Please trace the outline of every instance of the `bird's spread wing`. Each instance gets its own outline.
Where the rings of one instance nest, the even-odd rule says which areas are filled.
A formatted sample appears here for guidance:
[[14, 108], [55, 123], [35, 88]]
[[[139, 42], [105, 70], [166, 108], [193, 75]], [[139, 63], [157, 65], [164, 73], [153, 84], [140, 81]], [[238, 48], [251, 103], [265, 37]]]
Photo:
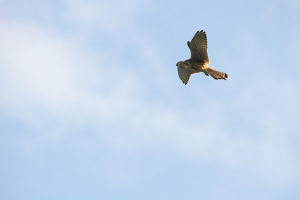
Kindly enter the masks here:
[[200, 72], [192, 68], [185, 68], [181, 66], [178, 66], [178, 73], [179, 77], [185, 85], [187, 84], [191, 75], [195, 73], [200, 73]]
[[206, 33], [202, 30], [199, 32], [198, 30], [197, 32], [191, 41], [190, 43], [189, 41], [187, 42], [189, 49], [190, 47], [191, 55], [191, 60], [200, 61], [204, 61], [207, 63], [209, 63], [209, 58], [207, 50], [207, 38]]

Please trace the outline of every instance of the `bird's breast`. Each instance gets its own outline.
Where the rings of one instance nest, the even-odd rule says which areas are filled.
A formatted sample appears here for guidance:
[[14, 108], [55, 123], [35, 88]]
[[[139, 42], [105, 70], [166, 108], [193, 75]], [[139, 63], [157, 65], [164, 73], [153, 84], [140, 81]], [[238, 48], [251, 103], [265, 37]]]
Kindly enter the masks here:
[[196, 62], [192, 64], [192, 68], [199, 70], [202, 70], [205, 64], [201, 62]]

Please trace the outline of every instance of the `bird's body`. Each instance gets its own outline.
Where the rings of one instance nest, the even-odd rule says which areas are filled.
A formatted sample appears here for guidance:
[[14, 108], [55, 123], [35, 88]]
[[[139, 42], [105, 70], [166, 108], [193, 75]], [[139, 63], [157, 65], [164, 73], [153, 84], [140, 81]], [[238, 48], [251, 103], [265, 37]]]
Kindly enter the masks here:
[[191, 42], [187, 42], [189, 49], [190, 47], [191, 54], [191, 58], [187, 60], [183, 61], [179, 61], [176, 65], [178, 69], [178, 74], [180, 78], [184, 84], [187, 84], [191, 75], [195, 73], [199, 73], [203, 72], [207, 76], [211, 75], [214, 79], [219, 80], [217, 79], [222, 79], [227, 80], [225, 79], [229, 77], [226, 73], [220, 72], [212, 68], [209, 64], [209, 59], [207, 49], [207, 38], [205, 33], [202, 29], [202, 31], [197, 31]]

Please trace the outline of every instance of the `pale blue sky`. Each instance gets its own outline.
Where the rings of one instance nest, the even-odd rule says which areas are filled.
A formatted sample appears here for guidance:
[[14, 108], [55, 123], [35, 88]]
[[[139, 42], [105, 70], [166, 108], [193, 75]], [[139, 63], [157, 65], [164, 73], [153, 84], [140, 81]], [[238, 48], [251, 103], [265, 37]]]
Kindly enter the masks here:
[[[0, 0], [0, 199], [10, 200], [69, 199], [148, 200], [215, 200], [300, 199], [300, 102], [300, 0], [251, 0], [174, 1], [120, 0], [102, 1], [84, 0], [40, 1]], [[186, 43], [197, 31], [204, 29], [208, 37], [208, 48], [211, 66], [230, 75], [228, 81], [217, 81], [202, 74], [193, 75], [187, 86], [183, 85], [177, 74], [176, 62], [190, 58], [190, 53]]]

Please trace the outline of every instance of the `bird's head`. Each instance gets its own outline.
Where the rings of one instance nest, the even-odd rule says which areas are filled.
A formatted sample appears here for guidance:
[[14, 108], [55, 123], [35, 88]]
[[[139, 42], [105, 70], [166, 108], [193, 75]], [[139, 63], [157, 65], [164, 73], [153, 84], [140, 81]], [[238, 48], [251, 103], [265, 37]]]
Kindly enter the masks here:
[[179, 61], [176, 65], [177, 67], [181, 67], [188, 68], [190, 67], [190, 62], [188, 61]]

